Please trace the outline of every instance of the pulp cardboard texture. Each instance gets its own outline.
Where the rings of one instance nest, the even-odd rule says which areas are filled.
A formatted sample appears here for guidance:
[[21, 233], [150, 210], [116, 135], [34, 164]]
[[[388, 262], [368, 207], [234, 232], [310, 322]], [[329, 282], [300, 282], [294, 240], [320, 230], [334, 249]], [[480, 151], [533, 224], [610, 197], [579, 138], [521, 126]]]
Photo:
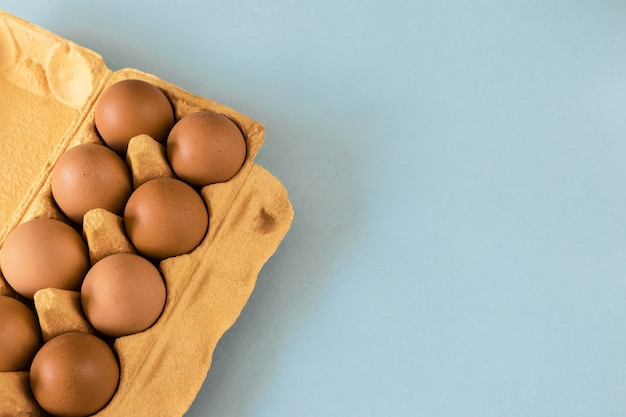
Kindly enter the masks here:
[[[108, 86], [120, 80], [132, 78], [149, 81], [163, 90], [175, 109], [176, 119], [197, 110], [212, 110], [230, 117], [243, 131], [247, 144], [247, 157], [241, 170], [228, 182], [206, 186], [200, 191], [209, 211], [209, 229], [202, 243], [191, 253], [163, 260], [158, 264], [167, 286], [167, 303], [158, 321], [146, 331], [116, 339], [113, 346], [119, 358], [121, 373], [118, 390], [110, 402], [96, 416], [182, 416], [191, 405], [209, 370], [214, 349], [221, 336], [235, 322], [251, 293], [261, 267], [274, 252], [292, 224], [293, 212], [286, 190], [278, 180], [253, 160], [262, 143], [264, 129], [261, 124], [223, 105], [183, 90], [152, 75], [130, 68], [114, 72], [107, 68], [98, 54], [5, 12], [0, 11], [0, 193], [0, 243], [18, 223], [39, 217], [49, 217], [66, 220], [53, 201], [50, 189], [50, 174], [55, 162], [66, 149], [77, 144], [92, 142], [101, 143], [94, 126], [94, 109], [99, 94]], [[78, 292], [46, 288], [35, 295], [34, 302], [45, 340], [68, 331], [93, 331], [81, 312]], [[92, 262], [114, 253], [135, 251], [124, 234], [122, 218], [100, 209], [87, 213], [80, 231], [88, 242]], [[28, 384], [28, 372], [0, 372], [0, 416], [40, 416], [45, 414], [33, 400]], [[127, 159], [136, 185], [153, 177], [173, 176], [165, 163], [163, 146], [147, 137], [137, 137], [129, 148]], [[0, 294], [18, 297], [0, 274]]]

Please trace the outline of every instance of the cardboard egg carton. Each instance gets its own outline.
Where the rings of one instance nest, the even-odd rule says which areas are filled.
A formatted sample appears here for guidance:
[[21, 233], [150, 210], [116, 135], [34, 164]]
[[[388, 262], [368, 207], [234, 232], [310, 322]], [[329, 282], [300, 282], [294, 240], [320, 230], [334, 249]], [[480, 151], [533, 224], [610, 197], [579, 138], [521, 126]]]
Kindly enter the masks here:
[[[70, 147], [89, 142], [101, 143], [94, 125], [95, 104], [101, 92], [108, 86], [122, 79], [141, 79], [157, 85], [172, 102], [177, 120], [186, 114], [201, 110], [212, 110], [226, 115], [238, 125], [246, 138], [247, 156], [242, 169], [228, 182], [210, 185], [200, 189], [210, 216], [209, 229], [202, 243], [190, 253], [161, 261], [159, 267], [167, 286], [167, 303], [158, 321], [146, 331], [116, 339], [113, 345], [119, 358], [121, 374], [118, 390], [110, 402], [97, 416], [182, 416], [190, 407], [209, 370], [214, 349], [222, 335], [236, 320], [251, 294], [259, 271], [278, 246], [292, 224], [293, 212], [286, 190], [274, 176], [252, 161], [262, 145], [264, 126], [226, 106], [188, 92], [155, 76], [133, 69], [109, 70], [98, 54], [0, 10], [0, 158], [3, 168], [0, 172], [0, 243], [20, 223], [37, 217], [48, 217], [66, 220], [51, 197], [50, 174], [57, 159]], [[93, 332], [81, 311], [79, 292], [46, 288], [36, 293], [34, 303], [45, 340], [68, 331]], [[92, 263], [110, 254], [135, 250], [126, 237], [121, 217], [97, 208], [85, 216], [82, 232], [89, 245]], [[127, 157], [135, 186], [151, 178], [174, 175], [167, 167], [163, 146], [147, 137], [139, 136], [131, 142]], [[0, 415], [40, 416], [45, 414], [34, 402], [28, 386], [28, 372], [0, 372]], [[18, 297], [0, 274], [0, 294]]]

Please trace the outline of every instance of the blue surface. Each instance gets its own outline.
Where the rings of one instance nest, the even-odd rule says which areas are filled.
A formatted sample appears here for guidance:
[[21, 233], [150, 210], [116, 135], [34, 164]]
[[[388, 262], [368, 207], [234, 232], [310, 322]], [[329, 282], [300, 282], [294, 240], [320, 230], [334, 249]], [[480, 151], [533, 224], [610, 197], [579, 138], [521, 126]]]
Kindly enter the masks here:
[[0, 1], [0, 7], [101, 53], [110, 68], [135, 67], [230, 106], [266, 124], [266, 142], [256, 160], [281, 179], [289, 191], [297, 215], [290, 233], [260, 275], [257, 288], [239, 320], [220, 342], [208, 378], [187, 416], [626, 416], [626, 6], [620, 1], [328, 1], [225, 2], [203, 1], [104, 2], [38, 1]]

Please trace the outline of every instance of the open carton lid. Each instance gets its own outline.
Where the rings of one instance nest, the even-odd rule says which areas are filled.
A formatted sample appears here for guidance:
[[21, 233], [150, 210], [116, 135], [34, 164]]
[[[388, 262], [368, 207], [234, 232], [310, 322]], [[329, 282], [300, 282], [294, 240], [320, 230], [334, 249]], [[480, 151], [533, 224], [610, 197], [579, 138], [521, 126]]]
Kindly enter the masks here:
[[4, 238], [39, 189], [38, 181], [64, 150], [68, 130], [81, 119], [80, 115], [91, 107], [111, 72], [98, 54], [0, 10], [0, 124], [0, 156], [2, 163], [0, 174], [0, 194], [2, 201], [0, 208], [0, 241]]
[[[21, 222], [38, 217], [63, 218], [51, 196], [49, 177], [55, 162], [67, 148], [81, 143], [100, 142], [93, 120], [97, 98], [106, 87], [122, 79], [143, 79], [162, 89], [173, 105], [177, 119], [193, 111], [210, 110], [225, 114], [238, 125], [246, 138], [247, 158], [241, 170], [228, 182], [204, 186], [200, 192], [207, 206], [210, 218], [209, 229], [202, 243], [192, 253], [162, 260], [159, 266], [167, 287], [167, 302], [159, 320], [147, 331], [115, 339], [114, 348], [119, 358], [121, 374], [118, 390], [108, 405], [96, 416], [150, 416], [157, 415], [182, 416], [192, 403], [209, 370], [214, 349], [221, 336], [236, 320], [253, 290], [258, 273], [268, 258], [272, 255], [291, 226], [293, 210], [286, 191], [279, 180], [252, 160], [262, 145], [264, 128], [261, 124], [228, 107], [185, 91], [152, 75], [130, 68], [114, 72], [107, 68], [98, 54], [5, 12], [0, 11], [0, 204], [0, 245], [11, 230]], [[79, 293], [46, 288], [35, 294], [35, 306], [45, 334], [51, 337], [71, 330], [80, 314], [76, 302]], [[0, 372], [0, 415], [43, 415], [29, 393], [27, 372]], [[0, 294], [16, 296], [3, 278], [0, 273]], [[114, 221], [101, 227], [95, 235], [107, 234]], [[84, 229], [91, 227], [85, 219]]]

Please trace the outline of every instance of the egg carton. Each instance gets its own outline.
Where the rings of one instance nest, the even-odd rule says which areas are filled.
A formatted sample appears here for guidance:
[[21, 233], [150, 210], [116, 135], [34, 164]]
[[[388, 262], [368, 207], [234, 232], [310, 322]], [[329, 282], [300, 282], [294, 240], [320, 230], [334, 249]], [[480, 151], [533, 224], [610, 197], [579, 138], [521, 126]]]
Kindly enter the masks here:
[[[194, 111], [209, 110], [226, 115], [238, 125], [246, 139], [247, 157], [240, 171], [229, 181], [203, 187], [200, 192], [209, 212], [209, 229], [202, 243], [190, 253], [163, 260], [158, 264], [167, 287], [167, 301], [160, 318], [149, 330], [115, 339], [113, 346], [120, 362], [120, 381], [115, 396], [96, 416], [182, 416], [189, 408], [207, 375], [215, 347], [221, 337], [236, 320], [250, 296], [262, 266], [275, 251], [291, 226], [293, 211], [287, 192], [279, 180], [253, 160], [262, 145], [264, 129], [262, 124], [224, 105], [184, 90], [153, 75], [131, 68], [113, 71], [107, 67], [99, 54], [8, 13], [0, 10], [0, 161], [0, 243], [20, 223], [39, 217], [67, 220], [55, 204], [51, 194], [50, 175], [57, 159], [70, 147], [84, 143], [102, 143], [94, 124], [95, 105], [101, 92], [113, 83], [125, 79], [140, 79], [154, 84], [164, 92], [175, 109], [176, 120]], [[45, 340], [69, 331], [94, 332], [81, 311], [79, 292], [56, 289], [45, 289], [35, 293], [34, 304]], [[88, 243], [92, 263], [110, 254], [135, 251], [125, 235], [121, 217], [97, 208], [86, 215], [81, 232]], [[28, 372], [0, 372], [0, 415], [40, 416], [47, 415], [36, 404], [30, 392]], [[139, 137], [132, 140], [127, 157], [135, 182], [140, 183], [149, 178], [173, 175], [165, 164], [164, 147], [147, 137]], [[11, 288], [0, 274], [0, 294], [21, 298]]]

